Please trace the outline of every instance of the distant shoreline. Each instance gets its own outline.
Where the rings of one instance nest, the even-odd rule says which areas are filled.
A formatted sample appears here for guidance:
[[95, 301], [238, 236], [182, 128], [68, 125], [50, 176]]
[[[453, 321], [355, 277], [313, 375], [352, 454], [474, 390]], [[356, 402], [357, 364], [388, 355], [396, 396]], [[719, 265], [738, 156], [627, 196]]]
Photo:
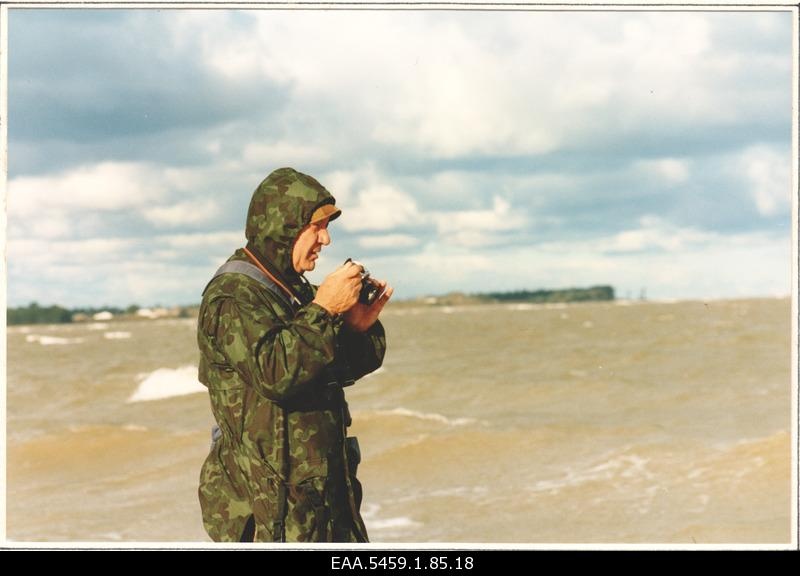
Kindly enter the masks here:
[[[62, 324], [97, 321], [106, 321], [113, 318], [131, 320], [165, 318], [180, 318], [197, 317], [199, 305], [175, 306], [167, 308], [158, 306], [147, 308], [134, 304], [124, 309], [116, 307], [89, 308], [85, 307], [69, 309], [57, 305], [41, 306], [34, 301], [27, 306], [7, 309], [7, 325], [42, 324]], [[517, 291], [467, 295], [460, 293], [452, 293], [442, 296], [430, 296], [412, 300], [418, 303], [447, 305], [471, 303], [510, 302], [520, 302], [533, 303], [614, 300], [614, 289], [610, 286], [594, 286], [589, 288], [572, 288], [556, 290]]]
[[526, 309], [534, 309], [561, 308], [565, 307], [599, 305], [603, 304], [623, 307], [628, 306], [689, 304], [693, 303], [710, 305], [735, 302], [785, 300], [791, 301], [791, 295], [771, 295], [705, 298], [696, 297], [679, 299], [675, 298], [661, 298], [645, 299], [621, 298], [610, 301], [592, 300], [564, 302], [544, 302], [498, 301], [467, 299], [458, 302], [452, 301], [425, 302], [421, 299], [414, 299], [391, 302], [387, 309], [425, 309], [450, 308], [454, 309], [476, 307], [518, 307]]
[[410, 303], [416, 305], [439, 305], [446, 306], [472, 304], [510, 303], [524, 303], [535, 304], [610, 301], [615, 301], [614, 287], [608, 285], [600, 285], [587, 288], [569, 288], [550, 290], [543, 289], [533, 290], [523, 290], [470, 294], [455, 292], [439, 296], [426, 296], [403, 301], [403, 304]]
[[[509, 297], [513, 292], [505, 293], [506, 299], [495, 298], [493, 293], [477, 294], [451, 293], [439, 296], [430, 296], [391, 300], [386, 309], [435, 308], [504, 305], [528, 305], [534, 307], [546, 307], [554, 305], [567, 305], [601, 303], [609, 303], [622, 306], [644, 304], [670, 304], [690, 302], [701, 302], [705, 303], [753, 300], [791, 300], [791, 294], [708, 298], [655, 298], [651, 299], [637, 298], [592, 298], [578, 291], [590, 291], [594, 288], [528, 292], [537, 296], [526, 299]], [[7, 326], [59, 324], [75, 324], [112, 321], [141, 321], [163, 319], [198, 318], [199, 305], [145, 308], [133, 305], [124, 309], [113, 307], [67, 309], [58, 305], [42, 306], [32, 302], [28, 307], [7, 308]], [[574, 298], [563, 298], [570, 293]]]

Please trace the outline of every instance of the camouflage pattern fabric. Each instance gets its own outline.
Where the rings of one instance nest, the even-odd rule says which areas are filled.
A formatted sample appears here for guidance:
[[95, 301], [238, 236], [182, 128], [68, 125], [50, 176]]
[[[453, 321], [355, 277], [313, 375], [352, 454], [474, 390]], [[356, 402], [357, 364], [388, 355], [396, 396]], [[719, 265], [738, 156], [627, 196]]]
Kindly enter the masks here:
[[[199, 379], [209, 390], [212, 412], [221, 431], [201, 469], [199, 495], [204, 525], [214, 542], [239, 542], [251, 515], [255, 520], [255, 541], [326, 542], [367, 542], [368, 535], [360, 514], [361, 488], [355, 475], [359, 457], [346, 433], [350, 422], [342, 384], [378, 369], [385, 353], [385, 333], [379, 321], [363, 334], [353, 331], [312, 301], [315, 289], [291, 268], [291, 252], [294, 240], [317, 207], [335, 200], [316, 180], [287, 167], [271, 173], [255, 191], [248, 213], [246, 231], [249, 249], [295, 291], [302, 305], [292, 306], [251, 277], [236, 273], [223, 274], [212, 280], [204, 293], [198, 320]], [[249, 260], [241, 248], [229, 260]]]

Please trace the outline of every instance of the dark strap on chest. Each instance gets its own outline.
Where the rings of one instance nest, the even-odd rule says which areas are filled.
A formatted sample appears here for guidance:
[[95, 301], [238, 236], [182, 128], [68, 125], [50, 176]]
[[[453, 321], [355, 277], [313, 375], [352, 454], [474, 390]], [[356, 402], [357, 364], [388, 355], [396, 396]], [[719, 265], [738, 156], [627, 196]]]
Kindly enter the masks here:
[[281, 301], [288, 305], [290, 309], [295, 309], [292, 303], [287, 296], [276, 283], [262, 273], [257, 266], [245, 261], [230, 261], [223, 264], [215, 273], [203, 291], [204, 295], [212, 280], [225, 273], [237, 273], [245, 275], [257, 281], [272, 292], [279, 297]]

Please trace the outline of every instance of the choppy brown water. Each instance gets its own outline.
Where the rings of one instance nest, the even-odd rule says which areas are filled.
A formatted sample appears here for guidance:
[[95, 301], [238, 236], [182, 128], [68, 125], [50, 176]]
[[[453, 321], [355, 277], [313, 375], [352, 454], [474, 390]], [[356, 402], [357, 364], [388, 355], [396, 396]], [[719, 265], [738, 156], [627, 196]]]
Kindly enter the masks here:
[[[347, 391], [365, 458], [359, 472], [365, 487], [365, 518], [374, 542], [549, 542], [786, 543], [791, 539], [791, 329], [789, 300], [532, 306], [515, 305], [385, 310], [389, 349], [383, 369]], [[146, 541], [206, 541], [195, 496], [199, 469], [207, 450], [211, 418], [206, 395], [193, 391], [196, 359], [193, 320], [8, 328], [8, 457], [7, 532], [11, 540]]]

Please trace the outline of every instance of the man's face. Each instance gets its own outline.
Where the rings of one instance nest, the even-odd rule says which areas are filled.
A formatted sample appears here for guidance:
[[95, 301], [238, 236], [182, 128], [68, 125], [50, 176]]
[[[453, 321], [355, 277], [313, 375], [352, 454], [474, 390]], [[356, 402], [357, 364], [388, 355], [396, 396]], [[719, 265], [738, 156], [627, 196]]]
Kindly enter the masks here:
[[330, 244], [330, 237], [327, 230], [329, 219], [325, 219], [308, 225], [301, 230], [296, 239], [293, 247], [292, 256], [292, 260], [295, 271], [299, 273], [313, 270], [319, 253], [323, 246]]

